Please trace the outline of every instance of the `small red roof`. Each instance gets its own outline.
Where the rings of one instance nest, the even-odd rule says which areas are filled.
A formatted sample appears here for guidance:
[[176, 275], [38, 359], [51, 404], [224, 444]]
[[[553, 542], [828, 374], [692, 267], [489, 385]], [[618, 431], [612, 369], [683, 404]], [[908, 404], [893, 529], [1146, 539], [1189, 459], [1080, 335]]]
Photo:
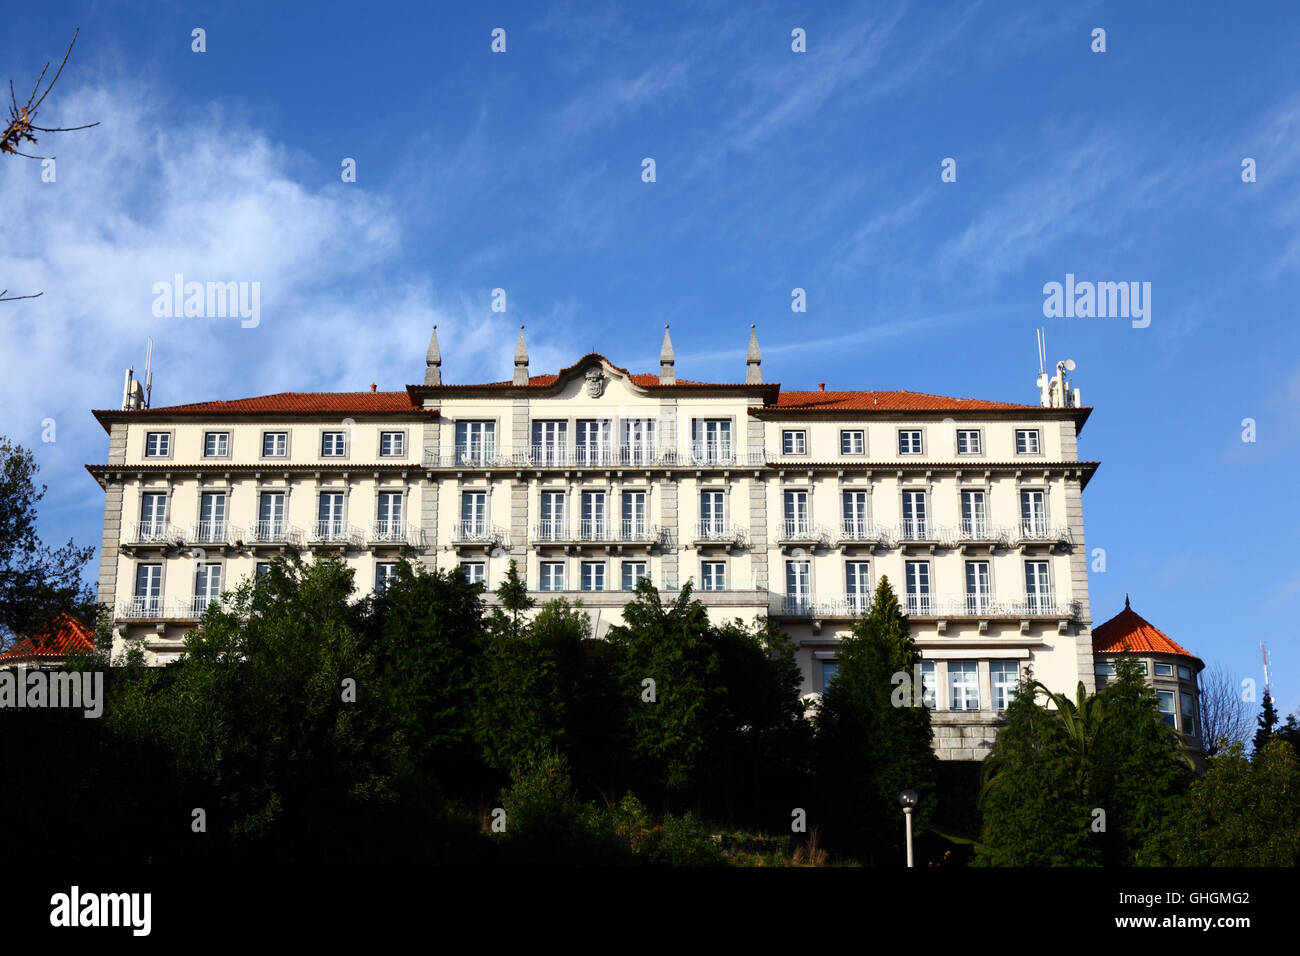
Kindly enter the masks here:
[[213, 401], [156, 407], [135, 411], [142, 415], [200, 414], [211, 415], [289, 412], [293, 413], [396, 412], [418, 412], [421, 408], [413, 405], [407, 392], [283, 392], [262, 396], [231, 400]]
[[1203, 662], [1133, 611], [1126, 596], [1125, 610], [1092, 630], [1093, 653], [1103, 654], [1149, 652], [1182, 656], [1196, 661], [1204, 666]]
[[6, 652], [0, 655], [0, 663], [13, 660], [28, 659], [61, 659], [72, 653], [87, 654], [93, 652], [94, 634], [90, 628], [66, 614], [60, 614], [45, 632], [19, 640]]
[[1010, 403], [970, 398], [954, 398], [902, 390], [877, 391], [873, 390], [857, 391], [808, 391], [788, 390], [780, 393], [774, 407], [783, 410], [896, 410], [919, 411], [1021, 409], [1041, 410], [1041, 406]]

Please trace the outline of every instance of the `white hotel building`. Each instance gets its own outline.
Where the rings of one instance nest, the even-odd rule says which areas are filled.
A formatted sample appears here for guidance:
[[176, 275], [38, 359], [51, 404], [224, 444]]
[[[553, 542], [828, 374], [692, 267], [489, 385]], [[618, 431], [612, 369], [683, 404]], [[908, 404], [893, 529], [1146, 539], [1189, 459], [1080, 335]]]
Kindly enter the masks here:
[[425, 383], [394, 392], [298, 393], [150, 408], [130, 374], [122, 409], [94, 413], [109, 435], [108, 462], [87, 467], [107, 494], [98, 591], [115, 613], [114, 653], [137, 641], [154, 664], [175, 660], [206, 604], [288, 548], [339, 555], [355, 568], [359, 588], [380, 588], [403, 553], [431, 568], [458, 569], [492, 589], [516, 560], [534, 597], [581, 599], [599, 637], [620, 620], [621, 609], [639, 578], [673, 590], [689, 580], [714, 619], [773, 617], [798, 645], [805, 693], [819, 693], [835, 673], [837, 645], [886, 575], [910, 616], [942, 758], [982, 759], [1009, 693], [1025, 665], [1055, 691], [1095, 686], [1081, 495], [1098, 463], [1079, 461], [1076, 440], [1089, 414], [1061, 372], [1040, 375], [1036, 405], [949, 398], [904, 391], [788, 391], [762, 380], [759, 348], [751, 331], [744, 380], [733, 384], [679, 380], [666, 330], [657, 374], [632, 374], [591, 353], [557, 374], [531, 375], [521, 330], [512, 382], [443, 384], [436, 327], [427, 352]]

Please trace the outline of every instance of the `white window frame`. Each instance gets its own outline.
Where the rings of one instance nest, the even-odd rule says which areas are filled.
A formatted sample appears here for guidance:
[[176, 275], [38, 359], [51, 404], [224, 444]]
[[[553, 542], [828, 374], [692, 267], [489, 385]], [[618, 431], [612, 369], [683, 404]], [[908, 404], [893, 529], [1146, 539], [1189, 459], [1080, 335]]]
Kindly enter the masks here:
[[[840, 434], [841, 455], [866, 455], [866, 429], [841, 429]], [[858, 447], [854, 448], [854, 436], [856, 436], [856, 443]]]
[[1036, 428], [1017, 428], [1015, 432], [1015, 447], [1017, 455], [1040, 455], [1042, 446], [1040, 430]]
[[930, 614], [932, 606], [932, 591], [930, 561], [905, 561], [905, 589], [907, 614]]
[[[897, 450], [899, 455], [925, 455], [925, 436], [924, 429], [914, 428], [900, 428], [897, 432]], [[908, 436], [906, 443], [904, 436]], [[915, 442], [911, 440], [915, 436]]]
[[174, 435], [172, 431], [150, 431], [145, 433], [144, 458], [171, 458]]
[[904, 488], [902, 494], [903, 536], [905, 540], [926, 540], [928, 536], [929, 499], [928, 492], [923, 489], [910, 489]]
[[539, 565], [539, 591], [562, 591], [566, 589], [566, 561], [541, 561]]
[[966, 592], [966, 608], [968, 613], [979, 614], [989, 614], [993, 601], [991, 581], [991, 562], [987, 560], [966, 560], [964, 569]]
[[[401, 430], [380, 430], [378, 457], [406, 457], [406, 432]], [[385, 440], [389, 441], [389, 449], [385, 451]]]
[[872, 594], [870, 560], [854, 559], [845, 561], [845, 588], [846, 602], [851, 613], [865, 613], [869, 610]]
[[[620, 582], [624, 591], [634, 591], [640, 580], [648, 576], [648, 562], [641, 560], [625, 560], [621, 562], [620, 575]], [[639, 566], [639, 573], [636, 571]]]
[[[261, 443], [261, 458], [287, 458], [289, 454], [289, 432], [285, 430], [267, 430], [262, 432]], [[278, 452], [274, 449], [282, 445], [283, 450]], [[268, 443], [271, 450], [268, 452]], [[280, 438], [282, 441], [275, 440]]]
[[607, 591], [607, 566], [605, 561], [582, 561], [580, 567], [580, 590], [585, 591]]
[[[227, 431], [204, 431], [203, 458], [230, 458], [230, 449], [231, 433]], [[209, 451], [209, 441], [217, 440], [217, 450]]]
[[453, 447], [456, 462], [463, 464], [483, 464], [494, 458], [496, 453], [496, 420], [475, 420], [456, 421], [453, 439]]
[[[950, 660], [947, 665], [949, 689], [949, 709], [953, 711], [976, 711], [980, 710], [979, 665], [974, 661], [958, 661]], [[960, 681], [956, 679], [960, 675]]]
[[1053, 601], [1053, 593], [1051, 577], [1051, 562], [1046, 560], [1025, 560], [1024, 565], [1024, 573], [1026, 602], [1032, 612], [1046, 613]]
[[701, 589], [705, 591], [723, 591], [727, 589], [727, 561], [708, 560], [701, 562]]
[[380, 594], [386, 590], [391, 581], [395, 579], [397, 572], [397, 562], [386, 562], [376, 562], [375, 567], [375, 572], [374, 589], [375, 593]]
[[981, 539], [987, 538], [989, 534], [988, 509], [988, 496], [984, 489], [962, 489], [960, 493], [961, 529], [965, 537]]
[[319, 446], [319, 453], [321, 458], [348, 458], [348, 439], [346, 430], [331, 429], [321, 431], [321, 440]]
[[[990, 661], [990, 683], [994, 710], [999, 711], [1006, 710], [1015, 697], [1019, 685], [1020, 663], [1015, 660]], [[1006, 679], [1005, 672], [1009, 666], [1012, 672], [1011, 679]]]
[[[956, 455], [983, 455], [982, 440], [982, 431], [978, 429], [956, 429]], [[963, 449], [963, 439], [967, 447]]]
[[803, 429], [783, 429], [782, 434], [782, 455], [803, 456], [807, 454], [807, 431]]
[[458, 567], [466, 581], [471, 584], [481, 583], [486, 585], [486, 563], [481, 561], [461, 561]]

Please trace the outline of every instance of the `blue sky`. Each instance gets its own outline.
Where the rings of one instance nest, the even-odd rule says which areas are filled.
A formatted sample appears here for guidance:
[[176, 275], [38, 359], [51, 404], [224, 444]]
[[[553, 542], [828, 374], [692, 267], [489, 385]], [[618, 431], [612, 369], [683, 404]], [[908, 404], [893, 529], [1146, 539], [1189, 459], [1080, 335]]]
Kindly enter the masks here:
[[[81, 27], [73, 59], [41, 116], [48, 124], [102, 123], [40, 144], [57, 157], [56, 182], [41, 182], [41, 163], [7, 157], [0, 164], [0, 286], [44, 297], [0, 306], [5, 360], [0, 430], [35, 449], [49, 487], [40, 526], [47, 539], [99, 544], [103, 495], [81, 466], [106, 459], [106, 437], [88, 410], [118, 405], [124, 367], [142, 363], [146, 336], [155, 338], [155, 405], [291, 390], [396, 389], [421, 378], [429, 324], [439, 323], [447, 381], [508, 377], [516, 324], [527, 324], [534, 372], [552, 370], [593, 349], [632, 369], [653, 370], [664, 323], [671, 323], [681, 377], [739, 379], [750, 322], [757, 323], [767, 377], [788, 387], [899, 388], [1010, 401], [1036, 402], [1034, 329], [1045, 325], [1051, 359], [1073, 357], [1085, 403], [1096, 406], [1080, 451], [1103, 465], [1083, 496], [1088, 548], [1106, 548], [1107, 570], [1090, 578], [1094, 618], [1104, 621], [1132, 594], [1135, 609], [1206, 660], [1259, 680], [1259, 641], [1269, 641], [1280, 706], [1300, 709], [1296, 477], [1300, 387], [1294, 291], [1300, 272], [1300, 5], [1171, 4], [912, 3], [828, 4], [473, 4], [454, 9], [373, 1], [295, 7], [258, 2], [23, 5], [7, 12], [0, 63], [20, 92]], [[190, 278], [261, 282], [261, 321], [154, 318], [152, 284], [179, 272]], [[1151, 326], [1114, 318], [1043, 318], [1044, 282], [1082, 279], [1152, 283]], [[790, 312], [792, 288], [807, 289], [808, 312]], [[488, 309], [494, 287], [507, 289], [506, 315]], [[343, 158], [357, 160], [357, 182], [340, 181]], [[791, 52], [794, 28], [807, 31], [807, 53]], [[641, 182], [643, 158], [655, 158], [657, 182]], [[489, 49], [495, 27], [506, 29], [506, 53]], [[193, 28], [206, 30], [206, 53], [191, 52]], [[940, 182], [944, 158], [956, 159], [956, 182]], [[1257, 182], [1242, 182], [1243, 158], [1257, 161]], [[1242, 442], [1242, 419], [1256, 420], [1257, 441]], [[1091, 52], [1095, 27], [1106, 29], [1106, 52]], [[55, 421], [55, 442], [41, 442], [43, 420]]]

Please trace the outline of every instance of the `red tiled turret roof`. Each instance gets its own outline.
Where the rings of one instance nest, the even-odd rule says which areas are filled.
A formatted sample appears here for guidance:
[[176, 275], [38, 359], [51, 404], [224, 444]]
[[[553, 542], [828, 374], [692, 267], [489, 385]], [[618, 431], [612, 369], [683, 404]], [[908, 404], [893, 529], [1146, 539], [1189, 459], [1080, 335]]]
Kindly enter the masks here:
[[1125, 610], [1092, 630], [1093, 652], [1101, 654], [1150, 652], [1183, 656], [1203, 664], [1200, 658], [1196, 657], [1133, 611], [1126, 596]]
[[19, 640], [6, 652], [0, 655], [0, 663], [30, 659], [62, 659], [71, 653], [86, 654], [93, 652], [93, 631], [85, 625], [66, 614], [60, 614], [45, 632]]

